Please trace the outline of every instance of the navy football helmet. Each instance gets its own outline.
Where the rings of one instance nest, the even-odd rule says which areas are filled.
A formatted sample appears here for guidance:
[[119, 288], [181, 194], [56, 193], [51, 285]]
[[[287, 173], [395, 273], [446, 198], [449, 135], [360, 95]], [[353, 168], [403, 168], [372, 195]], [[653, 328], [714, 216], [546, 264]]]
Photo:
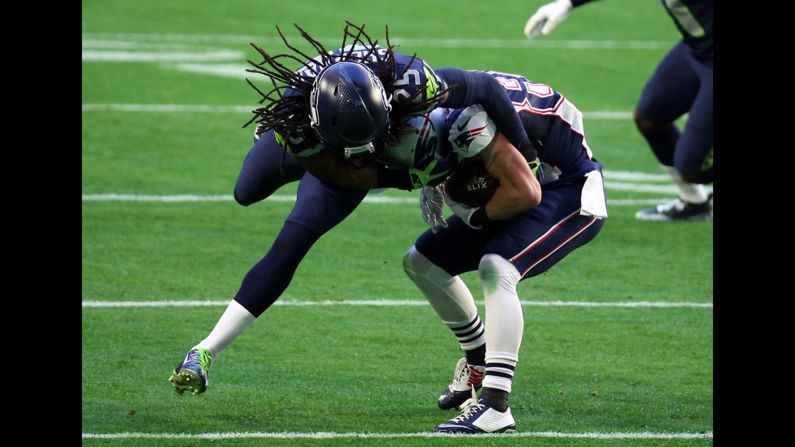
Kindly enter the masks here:
[[387, 133], [391, 108], [390, 100], [382, 83], [371, 69], [360, 63], [350, 62], [339, 62], [326, 67], [316, 76], [310, 96], [310, 124], [322, 142], [332, 150], [342, 154], [347, 158], [360, 154], [372, 154], [375, 150], [374, 142], [379, 145]]

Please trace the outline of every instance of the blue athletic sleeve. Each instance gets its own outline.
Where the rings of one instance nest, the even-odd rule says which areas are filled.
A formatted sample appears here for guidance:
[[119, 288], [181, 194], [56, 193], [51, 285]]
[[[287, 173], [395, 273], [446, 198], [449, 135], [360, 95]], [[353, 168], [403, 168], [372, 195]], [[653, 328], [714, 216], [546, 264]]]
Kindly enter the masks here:
[[442, 107], [455, 108], [463, 108], [479, 103], [485, 110], [487, 114], [494, 122], [497, 128], [523, 155], [528, 161], [535, 160], [537, 152], [531, 143], [509, 96], [496, 79], [486, 72], [456, 69], [457, 68], [442, 68], [434, 71], [449, 87], [453, 87], [445, 101], [438, 105]]

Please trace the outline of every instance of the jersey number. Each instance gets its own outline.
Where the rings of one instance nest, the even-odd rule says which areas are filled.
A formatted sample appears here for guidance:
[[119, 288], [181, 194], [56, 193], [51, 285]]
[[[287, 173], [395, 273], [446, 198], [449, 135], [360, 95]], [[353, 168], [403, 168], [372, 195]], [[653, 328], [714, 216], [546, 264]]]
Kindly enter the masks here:
[[[393, 84], [395, 86], [405, 86], [410, 85], [414, 86], [419, 87], [421, 83], [421, 79], [420, 72], [415, 69], [408, 69], [400, 79], [396, 80]], [[402, 88], [394, 89], [394, 95], [396, 100], [403, 98], [407, 99], [411, 97], [407, 90]]]

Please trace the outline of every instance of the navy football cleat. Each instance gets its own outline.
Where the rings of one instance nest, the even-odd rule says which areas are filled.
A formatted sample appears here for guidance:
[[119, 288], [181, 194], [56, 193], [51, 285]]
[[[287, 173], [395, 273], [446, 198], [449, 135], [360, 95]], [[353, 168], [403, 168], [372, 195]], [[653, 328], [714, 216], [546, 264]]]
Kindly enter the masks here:
[[635, 216], [638, 220], [661, 221], [683, 221], [706, 220], [711, 221], [713, 217], [713, 210], [712, 193], [710, 193], [707, 201], [699, 204], [686, 202], [680, 199], [676, 199], [668, 203], [658, 205], [652, 208], [645, 209], [637, 212]]
[[208, 382], [208, 375], [210, 366], [212, 362], [212, 356], [209, 349], [192, 349], [186, 356], [183, 362], [176, 367], [169, 379], [174, 386], [177, 393], [181, 395], [187, 390], [193, 395], [197, 395], [206, 391]]
[[440, 409], [446, 410], [458, 407], [471, 397], [471, 391], [473, 387], [475, 391], [480, 390], [485, 373], [485, 366], [469, 365], [465, 357], [459, 360], [456, 367], [454, 375], [451, 382], [438, 398], [438, 405]]
[[434, 427], [437, 432], [467, 434], [479, 434], [513, 432], [517, 428], [509, 407], [505, 412], [500, 412], [488, 405], [488, 403], [482, 398], [478, 400], [471, 399], [465, 402], [463, 413], [456, 417]]

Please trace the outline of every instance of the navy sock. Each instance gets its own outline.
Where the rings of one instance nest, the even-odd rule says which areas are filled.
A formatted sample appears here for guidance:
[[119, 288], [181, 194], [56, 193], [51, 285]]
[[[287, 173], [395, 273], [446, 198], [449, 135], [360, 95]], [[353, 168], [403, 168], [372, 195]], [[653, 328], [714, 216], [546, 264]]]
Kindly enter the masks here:
[[505, 412], [508, 408], [509, 393], [506, 391], [494, 388], [484, 387], [481, 393], [480, 398], [486, 401], [487, 404], [498, 411]]
[[485, 361], [486, 345], [484, 344], [472, 350], [465, 351], [466, 358], [468, 364], [480, 366], [485, 366]]

